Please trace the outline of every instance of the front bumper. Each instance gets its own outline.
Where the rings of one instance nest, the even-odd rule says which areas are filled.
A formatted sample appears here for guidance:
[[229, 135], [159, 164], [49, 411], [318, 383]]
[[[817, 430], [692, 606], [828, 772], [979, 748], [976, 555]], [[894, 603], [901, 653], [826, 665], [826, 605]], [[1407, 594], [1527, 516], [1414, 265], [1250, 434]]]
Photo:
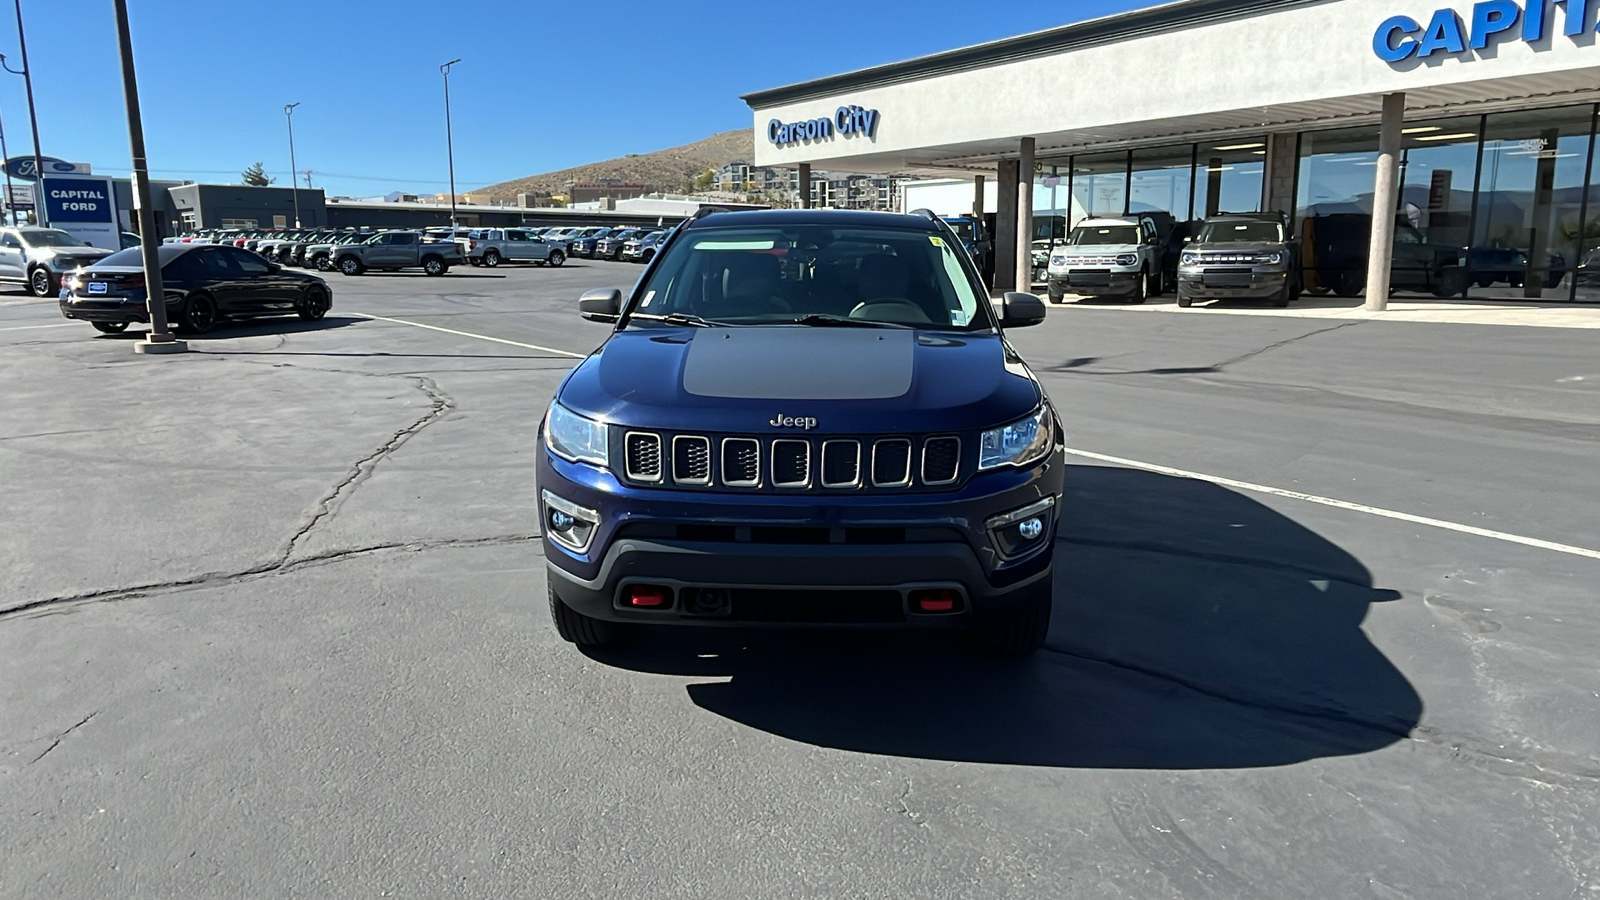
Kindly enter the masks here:
[[1136, 267], [1124, 268], [1084, 270], [1048, 271], [1047, 285], [1052, 293], [1063, 294], [1067, 293], [1091, 296], [1112, 295], [1131, 295], [1137, 290], [1142, 272]]
[[[1001, 469], [972, 477], [960, 490], [903, 494], [878, 492], [840, 496], [748, 494], [676, 489], [643, 489], [622, 485], [609, 472], [551, 457], [541, 446], [538, 478], [548, 575], [556, 595], [571, 608], [594, 619], [706, 625], [758, 625], [772, 621], [740, 612], [741, 596], [754, 607], [776, 599], [800, 609], [782, 623], [908, 625], [960, 624], [973, 616], [998, 612], [1027, 598], [1050, 573], [1065, 459], [1059, 451], [1029, 470]], [[598, 513], [599, 522], [581, 553], [550, 537], [548, 492], [561, 502]], [[1019, 550], [988, 530], [995, 517], [1044, 502], [1049, 497], [1050, 505], [1038, 515], [1045, 530]], [[949, 590], [960, 599], [946, 615], [908, 614], [912, 591]], [[867, 623], [847, 615], [808, 619], [809, 605], [852, 604], [859, 598], [886, 613]], [[649, 610], [625, 606], [625, 589], [640, 583], [669, 588], [670, 604]], [[731, 614], [708, 615], [692, 610], [691, 591], [726, 590], [734, 597]]]
[[1198, 299], [1267, 299], [1282, 296], [1291, 280], [1288, 270], [1259, 270], [1248, 273], [1229, 273], [1225, 277], [1214, 274], [1208, 275], [1201, 269], [1180, 269], [1178, 275], [1179, 290], [1184, 295]]

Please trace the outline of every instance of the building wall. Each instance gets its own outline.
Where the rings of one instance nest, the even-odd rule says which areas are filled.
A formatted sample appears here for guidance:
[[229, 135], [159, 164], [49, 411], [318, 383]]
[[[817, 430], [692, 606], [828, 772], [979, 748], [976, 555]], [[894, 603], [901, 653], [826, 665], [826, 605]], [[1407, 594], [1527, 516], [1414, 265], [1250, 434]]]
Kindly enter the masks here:
[[178, 227], [183, 228], [192, 222], [193, 227], [216, 228], [226, 224], [254, 221], [259, 228], [274, 227], [275, 216], [282, 216], [287, 226], [294, 226], [296, 218], [296, 199], [300, 224], [306, 227], [322, 227], [328, 224], [325, 198], [322, 189], [301, 189], [297, 192], [287, 187], [255, 187], [240, 185], [185, 184], [170, 188], [168, 192], [179, 218]]

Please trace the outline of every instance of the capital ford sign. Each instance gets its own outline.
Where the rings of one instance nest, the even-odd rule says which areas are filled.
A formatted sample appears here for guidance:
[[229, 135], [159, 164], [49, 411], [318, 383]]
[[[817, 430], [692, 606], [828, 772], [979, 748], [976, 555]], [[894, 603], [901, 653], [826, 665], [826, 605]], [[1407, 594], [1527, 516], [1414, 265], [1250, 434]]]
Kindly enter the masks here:
[[874, 136], [879, 117], [879, 111], [853, 105], [839, 107], [832, 118], [819, 118], [799, 122], [785, 123], [775, 119], [769, 121], [768, 136], [770, 142], [777, 146], [791, 145], [803, 141], [812, 141], [832, 138], [836, 133], [840, 135], [863, 135], [869, 138]]
[[116, 219], [111, 183], [107, 180], [98, 178], [56, 177], [46, 177], [43, 187], [46, 214], [51, 223], [114, 223]]
[[1425, 25], [1410, 16], [1400, 15], [1389, 18], [1379, 25], [1373, 37], [1372, 48], [1377, 57], [1389, 63], [1397, 63], [1414, 58], [1425, 59], [1442, 53], [1446, 55], [1485, 50], [1493, 43], [1515, 39], [1530, 43], [1543, 40], [1560, 20], [1562, 35], [1577, 38], [1595, 28], [1595, 9], [1600, 6], [1600, 0], [1527, 0], [1525, 6], [1511, 0], [1483, 0], [1472, 7], [1469, 20], [1464, 22], [1454, 9], [1441, 9], [1433, 13]]

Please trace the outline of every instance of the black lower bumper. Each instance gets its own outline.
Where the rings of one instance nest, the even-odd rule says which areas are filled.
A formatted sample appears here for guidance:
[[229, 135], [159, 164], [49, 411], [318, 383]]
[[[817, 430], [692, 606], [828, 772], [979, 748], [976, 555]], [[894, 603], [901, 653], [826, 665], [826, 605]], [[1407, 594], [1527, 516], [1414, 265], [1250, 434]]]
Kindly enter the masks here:
[[[611, 544], [593, 581], [583, 579], [554, 565], [546, 566], [552, 589], [568, 607], [593, 618], [611, 621], [742, 627], [765, 625], [962, 626], [976, 616], [1001, 613], [1048, 587], [1052, 569], [1048, 551], [1032, 562], [1031, 571], [1004, 587], [991, 586], [972, 548], [960, 541], [881, 545], [751, 545], [714, 542], [622, 539]], [[666, 588], [664, 604], [644, 610], [630, 605], [631, 589], [638, 584]], [[914, 599], [924, 591], [944, 591], [955, 599], [949, 609], [929, 613], [914, 608]], [[699, 600], [706, 591], [718, 592], [723, 603], [711, 611]]]
[[1074, 294], [1086, 296], [1121, 296], [1134, 294], [1138, 288], [1141, 276], [1137, 270], [1132, 272], [1115, 272], [1090, 276], [1050, 275], [1047, 282], [1049, 292], [1053, 294]]
[[1255, 274], [1224, 283], [1213, 281], [1209, 283], [1202, 277], [1179, 275], [1179, 291], [1186, 296], [1196, 299], [1273, 299], [1282, 297], [1290, 284], [1288, 273], [1272, 272]]

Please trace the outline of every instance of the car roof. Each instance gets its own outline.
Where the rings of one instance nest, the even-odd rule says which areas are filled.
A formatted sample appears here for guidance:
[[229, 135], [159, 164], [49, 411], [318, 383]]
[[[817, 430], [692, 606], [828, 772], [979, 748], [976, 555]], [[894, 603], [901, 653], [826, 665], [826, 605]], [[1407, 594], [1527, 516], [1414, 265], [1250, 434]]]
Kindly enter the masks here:
[[1138, 215], [1133, 216], [1109, 218], [1096, 218], [1080, 221], [1076, 227], [1094, 227], [1124, 225], [1134, 225], [1138, 224]]
[[921, 215], [855, 210], [787, 209], [783, 210], [719, 211], [705, 213], [690, 222], [689, 229], [721, 227], [764, 226], [772, 227], [795, 226], [833, 226], [890, 227], [933, 232], [939, 229], [934, 220]]

